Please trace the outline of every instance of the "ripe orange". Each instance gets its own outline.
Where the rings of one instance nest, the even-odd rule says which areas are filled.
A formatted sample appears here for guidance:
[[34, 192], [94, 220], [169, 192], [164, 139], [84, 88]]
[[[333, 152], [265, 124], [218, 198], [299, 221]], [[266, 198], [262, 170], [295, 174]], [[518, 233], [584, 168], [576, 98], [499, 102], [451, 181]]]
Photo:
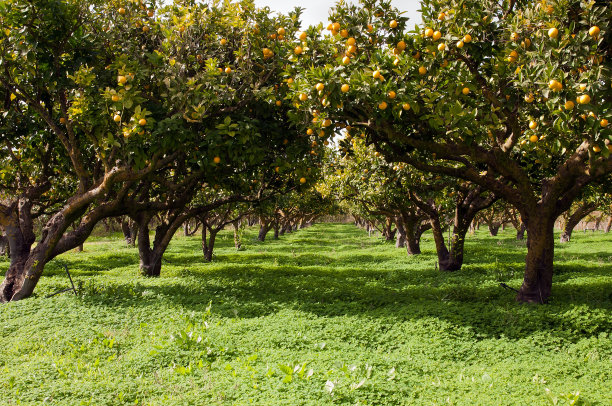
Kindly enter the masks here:
[[510, 36], [511, 41], [516, 41], [520, 38], [519, 37], [518, 33], [514, 32], [512, 32]]
[[438, 46], [438, 50], [441, 52], [445, 50], [446, 49], [446, 45], [444, 43], [440, 43]]
[[350, 89], [348, 84], [344, 84], [341, 86], [341, 90], [343, 93], [347, 93], [349, 90]]
[[341, 27], [339, 23], [337, 22], [336, 22], [332, 24], [332, 30], [335, 31], [339, 31]]
[[118, 13], [122, 15], [124, 15], [126, 13], [126, 9], [122, 7], [118, 9]]
[[148, 25], [144, 25], [142, 28], [142, 31], [146, 33], [147, 32], [151, 29], [150, 28]]
[[283, 103], [279, 100], [278, 99], [275, 103], [277, 107], [278, 106], [280, 107], [282, 104]]
[[435, 31], [433, 34], [432, 38], [435, 42], [436, 41], [440, 39], [442, 35], [440, 31]]
[[215, 156], [213, 159], [213, 161], [215, 164], [219, 164], [221, 162], [221, 158], [219, 156]]
[[425, 32], [424, 33], [426, 37], [432, 37], [434, 33], [433, 29], [429, 28], [426, 28]]
[[405, 41], [401, 40], [403, 41], [399, 41], [396, 46], [398, 50], [402, 51], [406, 49], [406, 45]]
[[390, 28], [395, 28], [399, 25], [398, 24], [396, 20], [392, 20], [389, 24]]
[[470, 89], [466, 87], [465, 86], [462, 90], [462, 94], [464, 95], [468, 95], [470, 93]]
[[299, 35], [299, 39], [303, 41], [307, 39], [307, 33], [305, 32], [301, 32]]
[[602, 150], [601, 149], [598, 145], [594, 145], [593, 147], [593, 151], [596, 153], [598, 153]]
[[59, 121], [61, 123], [59, 124], [64, 124], [66, 123], [66, 119], [63, 117], [61, 117]]
[[139, 120], [138, 124], [141, 126], [145, 126], [147, 124], [147, 120], [143, 118]]
[[121, 121], [121, 116], [119, 114], [115, 114], [113, 118], [114, 121], [118, 123], [119, 122]]
[[304, 49], [300, 46], [296, 46], [294, 49], [294, 53], [297, 55], [298, 55], [302, 54], [303, 50]]
[[225, 46], [227, 44], [227, 40], [224, 38], [223, 37], [220, 41], [220, 45]]
[[388, 107], [387, 103], [383, 101], [383, 102], [380, 103], [378, 107], [382, 110], [384, 110]]
[[126, 76], [120, 75], [118, 77], [118, 81], [120, 84], [124, 84], [128, 81], [127, 80]]
[[537, 135], [532, 135], [529, 140], [530, 140], [530, 142], [534, 143], [538, 141], [538, 139], [539, 139]]
[[463, 48], [464, 44], [464, 41], [461, 40], [456, 43], [456, 47], [460, 49]]
[[601, 127], [607, 127], [609, 123], [607, 119], [602, 119], [600, 122]]
[[224, 71], [225, 71], [226, 74], [230, 74], [232, 71], [230, 67], [226, 67]]
[[589, 95], [587, 94], [586, 94], [579, 96], [578, 99], [577, 98], [579, 104], [586, 104], [590, 103], [591, 99]]
[[534, 100], [533, 94], [530, 93], [530, 94], [525, 95], [524, 98], [525, 102], [530, 103], [532, 103]]
[[377, 79], [381, 77], [381, 72], [378, 70], [377, 70], [373, 72], [373, 78]]
[[402, 106], [403, 110], [407, 110], [406, 111], [410, 109], [410, 107], [411, 107], [409, 103], [404, 103]]
[[558, 91], [562, 89], [563, 87], [563, 85], [558, 81], [554, 79], [553, 79], [549, 81], [549, 88], [554, 91]]
[[529, 123], [529, 128], [533, 130], [537, 128], [538, 124], [536, 121], [532, 120]]
[[302, 177], [301, 177], [299, 181], [303, 184], [306, 183], [306, 178]]
[[553, 39], [557, 38], [558, 34], [559, 34], [559, 30], [557, 28], [553, 27], [548, 30], [548, 34], [549, 38]]
[[589, 30], [589, 35], [593, 37], [597, 37], [600, 32], [600, 28], [597, 26], [592, 26]]
[[395, 91], [391, 91], [388, 93], [388, 97], [391, 99], [395, 99], [396, 95], [396, 92]]
[[299, 100], [302, 101], [306, 101], [308, 99], [308, 95], [304, 93], [301, 93], [299, 96]]
[[472, 40], [472, 36], [470, 34], [466, 34], [463, 39], [464, 42], [466, 43], [470, 43]]
[[323, 123], [322, 124], [323, 127], [327, 127], [331, 125], [332, 123], [330, 119], [325, 119]]
[[283, 27], [279, 27], [281, 28], [278, 28], [277, 33], [279, 35], [285, 35], [285, 31], [286, 32], [284, 28]]
[[315, 87], [316, 90], [318, 91], [322, 91], [324, 88], [324, 84], [320, 83], [318, 83]]
[[345, 29], [341, 30], [340, 33], [341, 37], [346, 38], [347, 38], [349, 34], [347, 30]]
[[419, 74], [421, 75], [425, 75], [427, 73], [427, 69], [423, 66], [420, 66], [418, 70]]
[[346, 56], [344, 58], [343, 56], [342, 62], [345, 66], [346, 65], [350, 63], [350, 57]]
[[147, 14], [149, 16], [147, 17], [152, 17], [154, 16], [154, 12], [153, 10], [149, 10]]
[[571, 110], [573, 109], [575, 105], [573, 101], [568, 100], [568, 101], [565, 102], [564, 107], [567, 110]]

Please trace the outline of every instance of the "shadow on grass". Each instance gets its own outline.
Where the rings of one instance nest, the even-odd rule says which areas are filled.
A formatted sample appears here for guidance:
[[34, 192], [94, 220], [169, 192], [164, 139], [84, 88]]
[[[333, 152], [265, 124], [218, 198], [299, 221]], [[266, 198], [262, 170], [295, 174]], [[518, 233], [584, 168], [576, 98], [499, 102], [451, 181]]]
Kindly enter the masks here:
[[[329, 318], [339, 317], [376, 318], [385, 323], [443, 321], [472, 330], [475, 338], [502, 337], [518, 339], [542, 333], [561, 335], [572, 340], [612, 330], [612, 319], [604, 316], [612, 310], [612, 267], [608, 264], [594, 264], [591, 260], [611, 254], [594, 246], [591, 251], [563, 253], [556, 264], [551, 304], [547, 306], [518, 305], [514, 301], [515, 293], [498, 286], [501, 281], [518, 288], [522, 280], [525, 249], [506, 236], [491, 237], [471, 236], [466, 242], [466, 262], [463, 270], [453, 273], [434, 272], [432, 265], [435, 258], [431, 237], [423, 238], [423, 255], [406, 257], [404, 252], [351, 226], [323, 225], [325, 232], [315, 227], [262, 243], [249, 244], [246, 251], [234, 251], [231, 236], [219, 235], [216, 260], [211, 264], [203, 263], [199, 238], [179, 238], [174, 240], [164, 262], [161, 279], [147, 279], [137, 276], [138, 253], [134, 248], [107, 252], [114, 242], [98, 246], [99, 251], [62, 256], [59, 260], [67, 263], [78, 283], [83, 284], [81, 300], [88, 306], [104, 306], [119, 309], [138, 307], [145, 308], [167, 305], [202, 312], [211, 300], [216, 316], [250, 318], [262, 317], [287, 308]], [[63, 284], [64, 270], [56, 264], [45, 271], [44, 278], [53, 277], [49, 287]], [[334, 244], [344, 244], [343, 249], [335, 251]], [[591, 261], [587, 266], [572, 261]], [[245, 238], [256, 235], [250, 229]]]

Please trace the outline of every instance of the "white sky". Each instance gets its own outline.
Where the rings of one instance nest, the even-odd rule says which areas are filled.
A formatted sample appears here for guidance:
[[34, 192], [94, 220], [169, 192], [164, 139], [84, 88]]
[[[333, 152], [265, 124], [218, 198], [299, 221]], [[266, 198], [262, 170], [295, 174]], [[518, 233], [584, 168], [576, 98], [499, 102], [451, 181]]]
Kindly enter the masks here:
[[[302, 15], [302, 28], [323, 22], [326, 27], [329, 10], [335, 3], [335, 0], [305, 0], [301, 1], [297, 0], [255, 0], [256, 6], [269, 6], [271, 10], [285, 13], [292, 10], [296, 5], [305, 9]], [[421, 24], [420, 12], [416, 11], [420, 8], [420, 0], [392, 0], [392, 4], [400, 10], [405, 12], [404, 16], [409, 18], [407, 27], [413, 28], [415, 24]]]

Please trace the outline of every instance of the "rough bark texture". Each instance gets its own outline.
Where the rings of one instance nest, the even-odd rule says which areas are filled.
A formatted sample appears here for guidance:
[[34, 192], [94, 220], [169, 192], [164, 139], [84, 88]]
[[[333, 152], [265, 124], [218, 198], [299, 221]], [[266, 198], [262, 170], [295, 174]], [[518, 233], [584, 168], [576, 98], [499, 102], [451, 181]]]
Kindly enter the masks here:
[[[213, 258], [213, 254], [216, 237], [219, 230], [213, 229], [204, 224], [202, 231], [202, 249], [205, 262], [211, 262]], [[208, 239], [207, 236], [207, 229], [208, 231]]]
[[523, 240], [525, 235], [526, 227], [524, 223], [522, 221], [519, 226], [516, 230], [517, 231], [516, 238], [518, 240]]
[[267, 234], [269, 231], [271, 227], [271, 221], [261, 218], [260, 221], [260, 227], [258, 235], [258, 241], [264, 242]]
[[234, 241], [234, 245], [236, 250], [240, 250], [242, 246], [241, 238], [240, 233], [240, 221], [233, 221], [232, 223], [233, 229]]
[[1, 234], [0, 235], [0, 256], [6, 256], [10, 257], [10, 251], [8, 238], [3, 233]]
[[534, 216], [527, 223], [527, 253], [524, 280], [517, 296], [517, 301], [521, 302], [536, 303], [546, 303], [551, 293], [553, 270], [554, 244], [554, 226], [555, 216], [548, 215]]
[[488, 228], [489, 228], [489, 232], [491, 236], [497, 236], [499, 231], [500, 225], [499, 223], [489, 223]]
[[608, 220], [604, 229], [605, 232], [608, 233], [609, 233], [612, 228], [612, 216], [610, 216]]
[[[143, 276], [154, 277], [160, 276], [161, 270], [161, 262], [162, 254], [159, 249], [151, 248], [149, 233], [149, 223], [151, 219], [151, 215], [142, 215], [138, 217], [137, 221], [139, 229], [138, 247], [139, 255], [139, 266], [140, 272]], [[155, 237], [154, 246], [157, 239]]]
[[571, 239], [572, 231], [581, 220], [589, 214], [597, 209], [597, 205], [593, 203], [588, 203], [580, 206], [574, 213], [570, 214], [567, 218], [564, 226], [563, 231], [560, 236], [560, 242], [563, 243], [569, 242]]

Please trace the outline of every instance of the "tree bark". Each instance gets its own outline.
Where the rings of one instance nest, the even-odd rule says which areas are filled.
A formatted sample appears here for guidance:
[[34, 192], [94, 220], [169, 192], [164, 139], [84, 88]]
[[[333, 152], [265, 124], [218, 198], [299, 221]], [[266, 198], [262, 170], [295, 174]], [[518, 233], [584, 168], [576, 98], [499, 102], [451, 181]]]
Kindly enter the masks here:
[[527, 249], [526, 264], [524, 278], [522, 285], [517, 295], [517, 301], [531, 303], [546, 303], [551, 293], [553, 270], [554, 244], [554, 224], [556, 216], [551, 216], [550, 213], [539, 213], [539, 216], [532, 216], [527, 222]]
[[234, 245], [236, 250], [240, 250], [242, 245], [239, 227], [240, 227], [240, 223], [241, 222], [237, 221], [232, 222], [232, 223], [234, 235]]
[[563, 243], [569, 242], [571, 238], [572, 232], [576, 225], [585, 217], [589, 214], [596, 210], [597, 205], [593, 203], [588, 203], [582, 205], [573, 213], [568, 217], [565, 223], [562, 234], [560, 236], [560, 242]]
[[608, 219], [608, 220], [604, 229], [605, 233], [609, 233], [612, 227], [612, 214]]
[[10, 252], [9, 243], [8, 239], [4, 233], [0, 234], [0, 256], [5, 256], [5, 255], [10, 258]]
[[261, 221], [260, 223], [260, 227], [258, 235], [258, 240], [262, 242], [264, 242], [267, 234], [270, 228], [270, 223], [266, 221]]
[[121, 229], [127, 246], [133, 246], [132, 243], [133, 241], [131, 233], [131, 229], [129, 224], [129, 220], [125, 217], [121, 222]]
[[519, 227], [515, 230], [517, 231], [516, 238], [518, 240], [523, 240], [525, 234], [526, 228], [525, 224], [521, 221]]
[[[216, 237], [219, 231], [218, 229], [213, 229], [204, 224], [202, 230], [202, 249], [205, 262], [212, 262], [214, 248]], [[207, 229], [209, 235], [207, 239]]]
[[161, 272], [161, 261], [162, 255], [160, 255], [159, 250], [151, 249], [149, 233], [149, 223], [151, 219], [151, 215], [140, 215], [136, 221], [134, 222], [138, 224], [139, 237], [138, 239], [139, 263], [140, 272], [143, 276], [152, 277], [159, 277]]
[[403, 222], [403, 221], [400, 215], [396, 216], [395, 221], [397, 229], [396, 240], [396, 248], [402, 248], [406, 246], [406, 233]]
[[493, 236], [497, 236], [499, 231], [500, 225], [501, 224], [497, 223], [490, 222], [488, 225], [490, 235]]

